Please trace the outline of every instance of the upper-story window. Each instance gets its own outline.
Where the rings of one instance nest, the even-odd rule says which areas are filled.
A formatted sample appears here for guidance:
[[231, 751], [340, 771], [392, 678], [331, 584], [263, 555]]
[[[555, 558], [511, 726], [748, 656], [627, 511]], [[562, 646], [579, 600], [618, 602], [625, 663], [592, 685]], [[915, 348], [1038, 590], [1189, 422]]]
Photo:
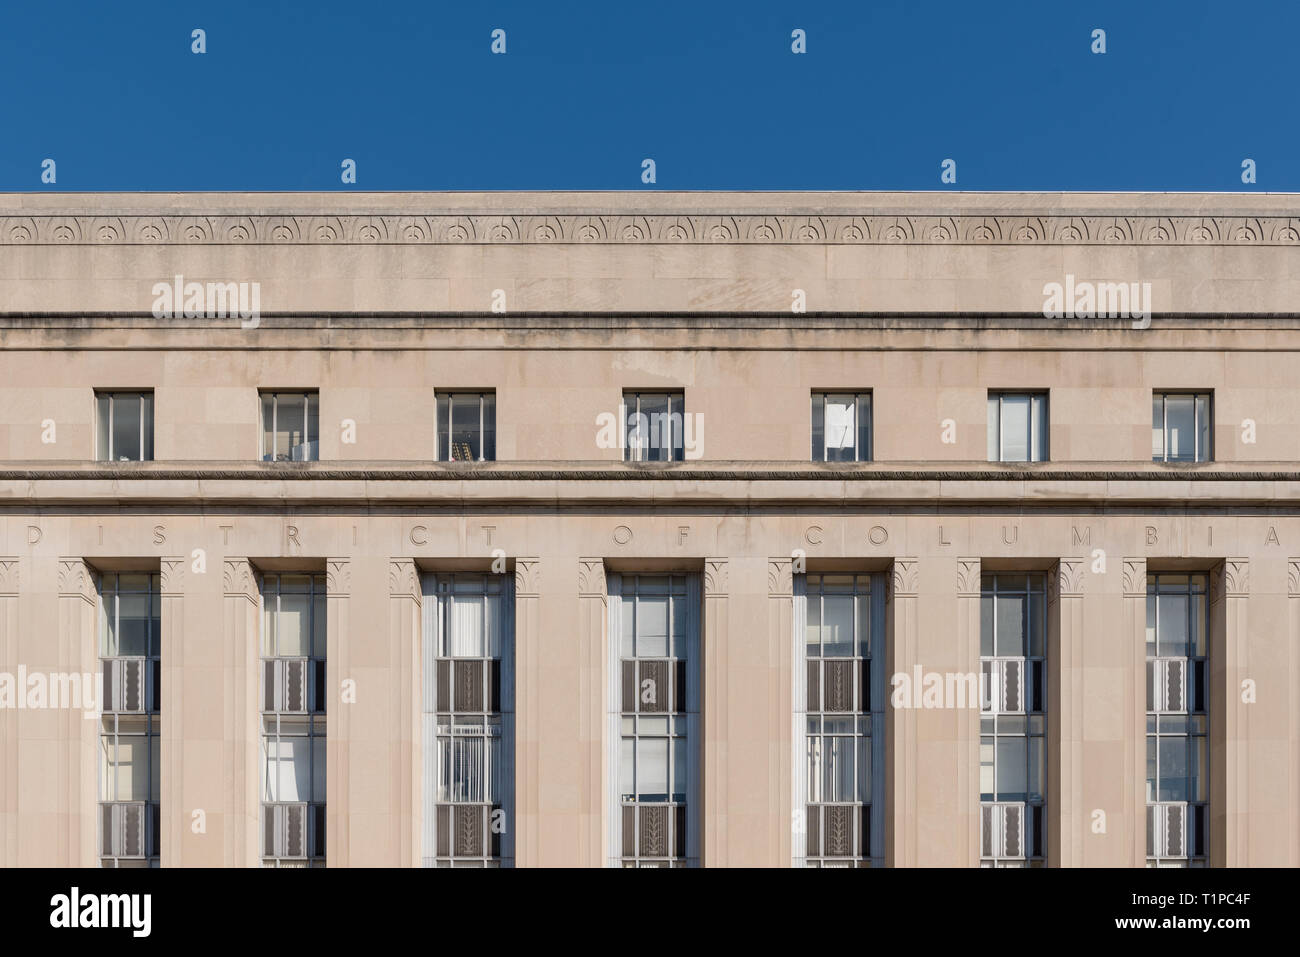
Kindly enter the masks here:
[[872, 456], [871, 441], [871, 393], [839, 393], [813, 392], [812, 397], [812, 461], [870, 461]]
[[1036, 462], [1048, 460], [1048, 409], [1047, 394], [1040, 392], [990, 392], [988, 396], [988, 460], [994, 462]]
[[97, 428], [96, 458], [101, 461], [153, 461], [153, 395], [149, 392], [100, 392], [96, 394]]
[[438, 455], [438, 461], [494, 461], [496, 452], [495, 439], [495, 392], [442, 392], [436, 396]]
[[315, 461], [319, 459], [319, 394], [315, 392], [263, 392], [262, 397], [262, 436], [261, 461]]
[[1152, 415], [1152, 460], [1158, 462], [1200, 462], [1212, 460], [1211, 436], [1211, 397], [1209, 393], [1155, 392], [1153, 396]]
[[680, 392], [625, 392], [623, 398], [625, 429], [625, 461], [683, 461], [685, 456], [684, 431], [684, 394]]

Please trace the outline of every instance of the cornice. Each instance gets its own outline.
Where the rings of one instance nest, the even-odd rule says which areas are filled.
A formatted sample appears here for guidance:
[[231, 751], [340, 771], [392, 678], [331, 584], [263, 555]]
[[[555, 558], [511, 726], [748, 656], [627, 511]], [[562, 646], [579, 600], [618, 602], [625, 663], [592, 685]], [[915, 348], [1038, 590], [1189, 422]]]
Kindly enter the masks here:
[[679, 213], [669, 210], [641, 213], [392, 213], [236, 213], [0, 214], [0, 245], [140, 246], [413, 245], [740, 245], [939, 245], [1300, 246], [1300, 215], [1196, 215], [1077, 213], [1035, 215], [1002, 213], [965, 215], [868, 213], [787, 214], [759, 212], [715, 213]]

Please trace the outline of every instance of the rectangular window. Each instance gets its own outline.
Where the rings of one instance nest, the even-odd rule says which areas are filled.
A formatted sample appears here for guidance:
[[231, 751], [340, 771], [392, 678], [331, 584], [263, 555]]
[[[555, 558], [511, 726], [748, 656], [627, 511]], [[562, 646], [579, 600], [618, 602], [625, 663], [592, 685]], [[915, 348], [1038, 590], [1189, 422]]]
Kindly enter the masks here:
[[699, 754], [699, 577], [672, 575], [613, 575], [609, 578], [611, 655], [610, 660], [611, 781], [610, 850], [612, 867], [668, 867], [699, 866]]
[[1209, 601], [1206, 574], [1159, 574], [1147, 576], [1146, 619], [1147, 866], [1204, 867], [1208, 860], [1208, 793], [1209, 785], [1208, 714], [1209, 675], [1208, 652], [1208, 623]]
[[1212, 406], [1210, 393], [1154, 392], [1152, 408], [1152, 460], [1158, 462], [1203, 462], [1212, 460], [1211, 421]]
[[161, 605], [158, 574], [125, 572], [104, 574], [100, 583], [99, 622], [99, 652], [102, 670], [99, 792], [99, 832], [102, 867], [157, 867], [159, 862], [160, 833], [159, 812], [160, 787], [159, 734]]
[[317, 461], [319, 457], [319, 395], [315, 392], [265, 392], [261, 394], [262, 410], [262, 436], [261, 455], [262, 461]]
[[625, 461], [684, 461], [684, 394], [680, 392], [663, 392], [659, 393], [625, 392], [623, 398]]
[[794, 822], [791, 853], [796, 867], [866, 867], [883, 865], [884, 771], [883, 767], [885, 686], [883, 661], [876, 653], [884, 634], [884, 579], [883, 575], [812, 574], [796, 576], [794, 584], [795, 741]]
[[279, 574], [262, 577], [261, 693], [261, 742], [262, 862], [267, 867], [317, 867], [325, 865], [326, 744], [326, 580], [324, 575]]
[[872, 414], [870, 393], [834, 393], [814, 392], [812, 396], [812, 460], [838, 462], [871, 461], [872, 454], [871, 439]]
[[456, 573], [423, 576], [423, 716], [424, 782], [423, 861], [424, 867], [513, 867], [514, 749], [514, 592], [512, 576]]
[[97, 392], [96, 397], [96, 459], [100, 461], [152, 461], [154, 456], [153, 441], [153, 394], [149, 392]]
[[981, 867], [1042, 867], [1045, 859], [1045, 783], [1046, 661], [1045, 576], [1044, 572], [983, 574], [981, 583], [980, 674], [981, 718], [980, 739]]
[[438, 461], [495, 461], [495, 392], [483, 392], [439, 393], [436, 398], [438, 447]]
[[990, 392], [988, 396], [988, 460], [994, 462], [1039, 462], [1048, 460], [1048, 398], [1046, 393]]

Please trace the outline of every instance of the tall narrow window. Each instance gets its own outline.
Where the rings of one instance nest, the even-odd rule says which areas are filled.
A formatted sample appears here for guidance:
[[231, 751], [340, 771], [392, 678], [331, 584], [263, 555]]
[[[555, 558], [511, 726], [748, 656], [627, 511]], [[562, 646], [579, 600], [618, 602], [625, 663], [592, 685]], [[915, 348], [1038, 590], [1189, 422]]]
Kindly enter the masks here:
[[871, 440], [871, 393], [827, 393], [815, 392], [812, 396], [812, 461], [870, 461], [872, 457]]
[[456, 392], [438, 394], [436, 398], [438, 445], [438, 461], [495, 461], [495, 392]]
[[264, 576], [262, 588], [263, 612], [261, 657], [262, 673], [262, 765], [261, 778], [263, 866], [273, 867], [325, 866], [326, 749], [326, 578], [322, 575], [280, 574]]
[[153, 394], [149, 392], [98, 392], [96, 396], [96, 458], [101, 461], [152, 461], [154, 456], [153, 441]]
[[160, 788], [159, 759], [160, 641], [161, 608], [158, 573], [106, 573], [101, 579], [99, 611], [99, 648], [102, 670], [100, 753], [100, 854], [103, 867], [158, 867], [160, 842], [159, 805]]
[[315, 392], [266, 392], [261, 395], [263, 428], [261, 455], [263, 461], [315, 461], [319, 459], [319, 395]]
[[625, 461], [682, 461], [685, 456], [684, 431], [684, 394], [680, 392], [658, 393], [626, 392], [623, 397], [623, 410], [625, 417]]
[[1207, 393], [1154, 392], [1153, 396], [1152, 415], [1152, 460], [1158, 462], [1200, 462], [1212, 460], [1211, 423], [1211, 396]]
[[1206, 574], [1161, 574], [1148, 575], [1146, 605], [1147, 780], [1146, 785], [1147, 866], [1207, 866], [1209, 823], [1208, 804], [1209, 772], [1208, 739], [1208, 595]]
[[1043, 866], [1045, 855], [1045, 766], [1046, 677], [1045, 662], [1045, 575], [1041, 573], [1001, 573], [982, 575], [980, 644], [981, 667], [980, 800], [981, 865], [988, 867]]
[[514, 702], [513, 580], [509, 575], [457, 574], [425, 575], [423, 582], [423, 727], [424, 773], [423, 865], [427, 867], [510, 867], [514, 861]]
[[884, 634], [884, 577], [879, 575], [809, 574], [795, 578], [795, 756], [793, 856], [795, 866], [822, 867], [864, 867], [883, 864], [883, 822], [884, 671], [876, 646]]
[[678, 867], [699, 865], [698, 729], [699, 725], [699, 579], [695, 576], [667, 575], [611, 575], [609, 580], [611, 639], [610, 702], [611, 780], [610, 849], [612, 866]]
[[1046, 393], [1026, 393], [990, 392], [988, 396], [988, 460], [994, 462], [1036, 462], [1048, 460], [1048, 406]]

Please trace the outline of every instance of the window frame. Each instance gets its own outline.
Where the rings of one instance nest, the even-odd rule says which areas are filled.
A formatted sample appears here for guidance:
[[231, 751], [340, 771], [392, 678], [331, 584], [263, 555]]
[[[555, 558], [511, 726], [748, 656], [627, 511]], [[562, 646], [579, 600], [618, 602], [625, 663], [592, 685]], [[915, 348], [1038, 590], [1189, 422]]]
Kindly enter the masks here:
[[[864, 463], [873, 461], [874, 451], [873, 390], [841, 390], [818, 389], [811, 392], [811, 434], [810, 439], [812, 462], [853, 462]], [[826, 442], [825, 409], [827, 400], [832, 398], [850, 398], [853, 402], [855, 418], [854, 433], [854, 459], [827, 459], [828, 451]], [[820, 456], [818, 456], [818, 438], [820, 434]]]
[[[1027, 464], [1050, 461], [1050, 389], [990, 389], [987, 394], [986, 405], [986, 416], [992, 412], [993, 402], [997, 401], [997, 457], [988, 456], [988, 461], [1011, 464]], [[1029, 400], [1029, 410], [1027, 426], [1027, 459], [1006, 459], [1006, 417], [1003, 410], [1007, 398], [1025, 398]], [[1040, 457], [1034, 457], [1034, 443], [1040, 439], [1034, 430], [1035, 414], [1039, 399], [1041, 399], [1041, 409], [1038, 413], [1042, 428]]]
[[[1152, 451], [1152, 462], [1162, 464], [1196, 464], [1214, 461], [1214, 390], [1178, 389], [1152, 389], [1152, 405], [1159, 399], [1162, 413], [1161, 440], [1162, 457], [1157, 458]], [[1193, 403], [1193, 417], [1192, 432], [1194, 437], [1193, 456], [1190, 460], [1169, 459], [1169, 420], [1168, 399], [1180, 396], [1192, 397]], [[1205, 455], [1201, 458], [1201, 402], [1203, 398], [1204, 404]], [[1155, 429], [1153, 420], [1152, 427], [1153, 434]]]
[[[154, 422], [155, 392], [151, 390], [98, 389], [94, 391], [95, 411], [95, 460], [103, 462], [146, 462], [155, 460], [155, 435]], [[115, 408], [116, 401], [124, 398], [138, 399], [140, 403], [139, 420], [137, 424], [137, 437], [141, 457], [137, 459], [118, 459], [113, 456]], [[101, 431], [107, 438], [107, 448], [101, 448]], [[107, 400], [105, 412], [101, 412], [101, 400]], [[107, 422], [101, 421], [104, 413], [108, 417]], [[146, 455], [146, 436], [148, 451]]]
[[[496, 421], [496, 389], [475, 390], [462, 389], [458, 390], [442, 390], [435, 392], [435, 437], [437, 462], [488, 462], [497, 460]], [[452, 456], [456, 399], [466, 399], [473, 396], [478, 406], [478, 426], [476, 436], [478, 454], [475, 458], [461, 459]], [[492, 437], [492, 456], [487, 456], [486, 439], [490, 431]], [[445, 400], [447, 408], [446, 419], [442, 415], [442, 405]], [[490, 430], [488, 408], [491, 404]]]
[[[314, 389], [263, 389], [258, 392], [259, 421], [259, 460], [267, 463], [320, 461], [320, 392]], [[274, 446], [278, 432], [280, 398], [285, 396], [297, 397], [303, 399], [303, 430], [304, 440], [299, 446], [314, 450], [312, 457], [300, 459], [279, 459], [274, 447], [268, 450], [266, 446], [268, 433]], [[316, 401], [317, 428], [314, 437], [310, 433], [312, 398]], [[272, 419], [270, 423], [265, 422], [267, 398], [271, 400]], [[292, 457], [292, 446], [288, 453]]]
[[[624, 461], [648, 463], [685, 461], [685, 429], [686, 417], [684, 389], [668, 389], [656, 390], [624, 389], [620, 404], [621, 422], [621, 436], [624, 452]], [[639, 429], [642, 416], [641, 409], [642, 399], [663, 397], [667, 404], [668, 413], [649, 413], [645, 415], [650, 444], [643, 444], [640, 440]], [[656, 431], [651, 416], [666, 414], [670, 438], [667, 457], [652, 457], [650, 453], [662, 447], [653, 444], [656, 437]], [[636, 434], [632, 425], [633, 416], [637, 419]], [[677, 423], [672, 422], [675, 414], [678, 418]]]

